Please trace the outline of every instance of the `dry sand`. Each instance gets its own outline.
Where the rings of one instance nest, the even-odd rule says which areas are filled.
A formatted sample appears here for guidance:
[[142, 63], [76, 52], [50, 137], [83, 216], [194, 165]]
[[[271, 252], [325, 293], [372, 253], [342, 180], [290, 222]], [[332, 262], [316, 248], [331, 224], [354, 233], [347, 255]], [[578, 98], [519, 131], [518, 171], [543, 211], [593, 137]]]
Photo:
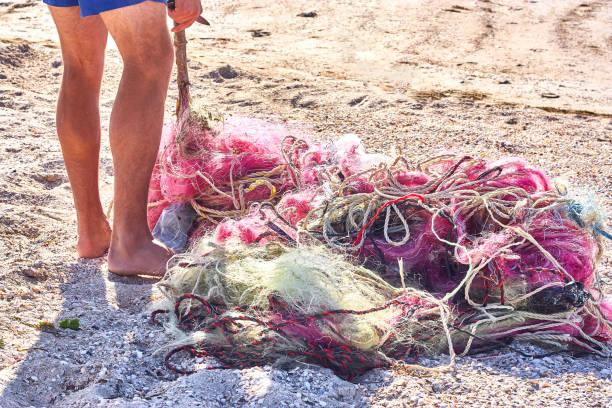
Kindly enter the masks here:
[[[358, 133], [371, 149], [387, 153], [397, 148], [410, 157], [423, 157], [444, 149], [490, 156], [519, 155], [578, 186], [596, 191], [609, 209], [612, 204], [612, 2], [600, 1], [425, 1], [218, 0], [204, 2], [205, 15], [213, 25], [190, 28], [188, 49], [195, 96], [224, 112], [268, 116], [294, 122], [321, 138], [333, 138], [347, 132]], [[123, 407], [160, 406], [378, 407], [431, 406], [612, 406], [612, 365], [609, 359], [561, 355], [535, 360], [507, 351], [461, 359], [453, 373], [427, 376], [378, 369], [353, 384], [342, 381], [327, 370], [315, 367], [272, 368], [202, 372], [181, 378], [167, 371], [152, 351], [166, 340], [161, 329], [148, 324], [146, 310], [159, 291], [150, 281], [111, 277], [105, 268], [105, 260], [77, 261], [74, 208], [54, 128], [54, 105], [62, 70], [58, 41], [48, 12], [40, 1], [0, 2], [0, 339], [0, 406]], [[104, 135], [121, 71], [118, 52], [110, 46], [101, 101]], [[112, 164], [108, 143], [104, 137], [100, 177], [104, 206], [112, 199]], [[38, 329], [36, 323], [79, 317], [82, 330]], [[608, 294], [612, 280], [612, 253], [608, 244], [601, 267]], [[176, 96], [173, 84], [167, 107], [170, 115]], [[316, 11], [315, 17], [298, 17], [298, 13]], [[424, 364], [443, 364], [444, 357]]]

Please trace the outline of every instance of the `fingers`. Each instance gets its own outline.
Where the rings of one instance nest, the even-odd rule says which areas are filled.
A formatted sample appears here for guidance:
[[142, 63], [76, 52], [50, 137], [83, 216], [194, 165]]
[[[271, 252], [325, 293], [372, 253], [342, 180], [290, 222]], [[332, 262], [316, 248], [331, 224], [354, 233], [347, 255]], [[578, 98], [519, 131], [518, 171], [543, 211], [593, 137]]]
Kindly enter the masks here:
[[171, 32], [179, 32], [191, 26], [195, 21], [199, 19], [202, 12], [202, 7], [199, 0], [176, 0], [174, 10], [168, 10], [168, 15], [174, 20], [176, 25], [172, 28]]
[[168, 13], [169, 17], [177, 23], [182, 24], [182, 23], [191, 22], [195, 21], [200, 15], [202, 11], [194, 11], [190, 12], [180, 11], [169, 11]]
[[198, 18], [199, 14], [195, 15], [191, 14], [175, 16], [174, 17], [171, 13], [170, 16], [175, 22], [175, 26], [170, 31], [175, 32], [181, 31], [191, 26]]
[[205, 25], [210, 25], [210, 24], [204, 17], [200, 16], [198, 16], [195, 21], [183, 23], [175, 26], [171, 29], [171, 32], [178, 32], [183, 30], [191, 26], [195, 22]]
[[189, 27], [193, 24], [193, 20], [192, 22], [184, 23], [174, 26], [171, 30], [173, 33], [182, 31]]

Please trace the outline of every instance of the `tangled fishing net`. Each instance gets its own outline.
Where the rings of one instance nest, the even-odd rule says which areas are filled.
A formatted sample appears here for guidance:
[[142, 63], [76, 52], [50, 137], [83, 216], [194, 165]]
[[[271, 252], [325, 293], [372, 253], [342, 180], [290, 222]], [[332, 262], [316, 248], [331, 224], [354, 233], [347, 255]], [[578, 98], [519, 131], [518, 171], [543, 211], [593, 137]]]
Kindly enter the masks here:
[[388, 366], [398, 361], [413, 362], [422, 353], [448, 352], [452, 357], [517, 340], [532, 341], [560, 350], [581, 350], [608, 357], [612, 355], [612, 303], [604, 298], [596, 266], [602, 254], [602, 238], [612, 238], [604, 231], [605, 217], [588, 195], [572, 193], [564, 184], [554, 183], [541, 171], [516, 158], [497, 160], [446, 155], [419, 162], [367, 153], [356, 136], [347, 136], [329, 144], [315, 144], [292, 135], [285, 127], [253, 118], [231, 117], [216, 126], [192, 120], [189, 126], [172, 124], [165, 126], [159, 158], [151, 183], [149, 221], [153, 229], [164, 210], [180, 202], [194, 210], [196, 221], [189, 231], [191, 249], [175, 257], [162, 286], [173, 306], [167, 309], [177, 338], [166, 358], [167, 366], [184, 373], [171, 362], [180, 351], [217, 359], [209, 368], [258, 366], [285, 359], [299, 360], [329, 367], [347, 379], [372, 368]]

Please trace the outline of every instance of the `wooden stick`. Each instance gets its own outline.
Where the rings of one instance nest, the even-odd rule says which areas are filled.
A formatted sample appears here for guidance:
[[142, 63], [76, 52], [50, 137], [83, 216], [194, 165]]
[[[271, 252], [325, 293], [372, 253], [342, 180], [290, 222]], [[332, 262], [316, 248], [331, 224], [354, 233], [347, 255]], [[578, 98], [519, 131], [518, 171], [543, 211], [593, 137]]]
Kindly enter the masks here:
[[185, 30], [174, 33], [174, 41], [175, 55], [177, 70], [177, 83], [179, 92], [176, 109], [177, 118], [181, 118], [183, 114], [189, 107], [190, 102], [189, 81], [186, 50], [187, 41], [186, 39]]

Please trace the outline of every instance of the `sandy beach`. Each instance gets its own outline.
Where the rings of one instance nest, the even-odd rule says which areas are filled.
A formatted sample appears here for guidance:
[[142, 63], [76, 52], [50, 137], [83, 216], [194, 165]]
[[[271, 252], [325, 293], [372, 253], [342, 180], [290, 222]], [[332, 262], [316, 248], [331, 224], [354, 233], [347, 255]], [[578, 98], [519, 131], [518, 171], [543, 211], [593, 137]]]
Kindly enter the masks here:
[[[533, 0], [488, 1], [348, 0], [203, 1], [204, 14], [212, 26], [195, 26], [186, 31], [193, 98], [225, 114], [243, 114], [289, 122], [319, 140], [334, 139], [348, 133], [356, 133], [373, 152], [400, 153], [412, 161], [446, 151], [490, 157], [517, 156], [598, 196], [601, 205], [612, 214], [612, 2]], [[376, 369], [353, 383], [339, 379], [329, 370], [314, 366], [291, 368], [268, 367], [239, 370], [202, 371], [182, 378], [164, 368], [162, 356], [153, 353], [168, 340], [161, 327], [150, 325], [149, 306], [162, 295], [152, 280], [116, 277], [108, 272], [105, 259], [79, 260], [76, 254], [76, 215], [55, 129], [55, 102], [63, 71], [57, 32], [42, 1], [0, 1], [0, 407], [44, 406], [69, 407], [324, 407], [489, 406], [612, 407], [612, 360], [590, 355], [579, 357], [561, 354], [536, 360], [506, 349], [459, 359], [454, 370], [442, 374]], [[115, 45], [109, 41], [101, 100], [102, 142], [100, 181], [103, 206], [108, 207], [112, 199], [113, 171], [108, 139], [108, 121], [121, 73], [121, 61]], [[612, 294], [612, 242], [607, 242], [599, 268], [607, 294]], [[81, 329], [76, 331], [40, 326], [40, 322], [56, 323], [65, 318], [80, 318]], [[174, 80], [166, 104], [167, 119], [173, 114], [177, 94]], [[446, 356], [420, 362], [431, 367], [446, 364]], [[527, 354], [537, 350], [533, 345], [520, 345]]]

